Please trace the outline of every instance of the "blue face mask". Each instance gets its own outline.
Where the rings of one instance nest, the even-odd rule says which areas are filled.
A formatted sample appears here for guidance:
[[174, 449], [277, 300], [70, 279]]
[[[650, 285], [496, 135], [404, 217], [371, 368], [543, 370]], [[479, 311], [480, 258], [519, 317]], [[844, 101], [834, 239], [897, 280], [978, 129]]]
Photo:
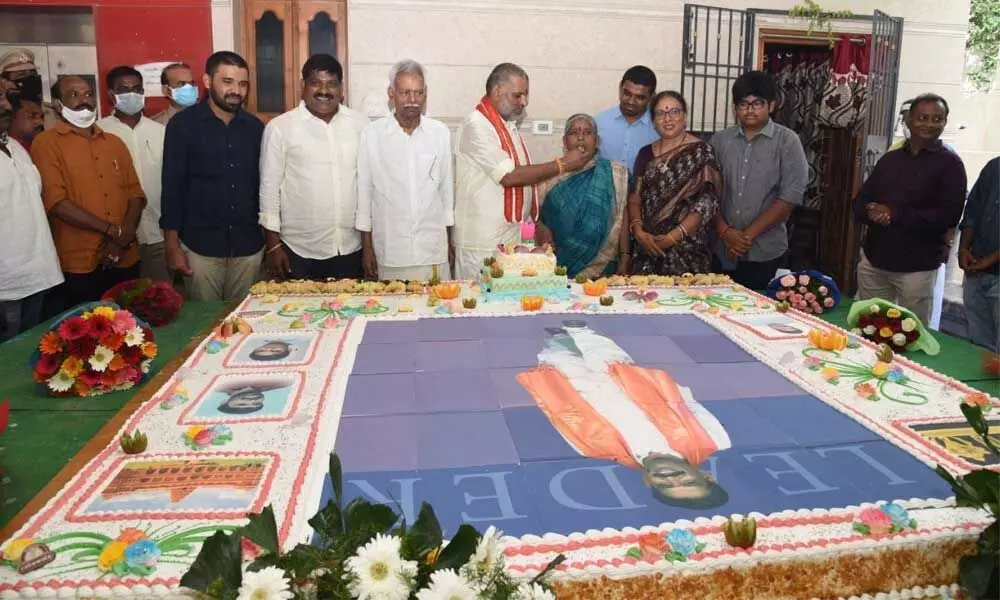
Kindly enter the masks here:
[[115, 95], [116, 102], [115, 105], [116, 109], [127, 115], [135, 115], [143, 111], [145, 99], [143, 94], [131, 92], [130, 93], [118, 94]]
[[196, 103], [198, 99], [198, 91], [196, 87], [190, 84], [185, 84], [178, 88], [173, 88], [171, 91], [172, 97], [175, 102], [182, 107], [187, 107]]

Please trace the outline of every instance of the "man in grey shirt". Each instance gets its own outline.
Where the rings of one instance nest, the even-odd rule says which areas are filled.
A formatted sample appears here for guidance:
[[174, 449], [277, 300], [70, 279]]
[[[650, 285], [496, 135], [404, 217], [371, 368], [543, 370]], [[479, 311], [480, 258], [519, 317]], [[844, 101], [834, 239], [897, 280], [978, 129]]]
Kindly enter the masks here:
[[786, 223], [795, 206], [801, 205], [808, 177], [808, 166], [802, 146], [795, 132], [769, 119], [777, 96], [774, 80], [767, 74], [759, 71], [750, 71], [740, 76], [733, 85], [734, 107], [739, 124], [714, 135], [711, 142], [722, 168], [724, 183], [721, 210], [714, 222], [718, 236], [715, 246], [717, 268], [750, 289], [763, 289], [774, 276], [788, 249]]

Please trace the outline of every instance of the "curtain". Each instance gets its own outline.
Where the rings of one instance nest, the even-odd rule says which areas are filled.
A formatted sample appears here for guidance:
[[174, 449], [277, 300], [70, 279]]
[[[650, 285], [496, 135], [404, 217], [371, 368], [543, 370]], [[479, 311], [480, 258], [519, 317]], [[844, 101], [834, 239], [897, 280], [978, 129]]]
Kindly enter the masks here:
[[871, 35], [863, 35], [864, 43], [852, 42], [850, 35], [842, 35], [833, 46], [829, 76], [822, 94], [819, 115], [820, 124], [828, 127], [858, 129], [864, 122], [868, 97], [867, 84], [869, 69]]

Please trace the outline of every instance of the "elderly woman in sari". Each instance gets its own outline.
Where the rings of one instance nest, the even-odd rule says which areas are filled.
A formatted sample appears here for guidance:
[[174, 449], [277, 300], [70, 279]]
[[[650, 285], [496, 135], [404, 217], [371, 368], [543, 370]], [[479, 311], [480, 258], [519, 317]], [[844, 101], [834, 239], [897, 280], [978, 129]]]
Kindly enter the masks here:
[[635, 168], [635, 186], [628, 199], [629, 227], [637, 243], [630, 270], [632, 274], [679, 275], [686, 273], [709, 273], [713, 264], [709, 227], [719, 209], [722, 180], [721, 170], [712, 147], [686, 131], [686, 100], [677, 92], [665, 91], [656, 95], [650, 105], [653, 121], [661, 139], [641, 149], [637, 157]]
[[536, 244], [552, 243], [559, 264], [565, 266], [570, 277], [582, 274], [590, 279], [627, 270], [629, 241], [628, 230], [623, 224], [627, 201], [628, 171], [626, 165], [597, 157], [598, 140], [596, 123], [590, 115], [576, 114], [567, 119], [563, 141], [565, 149], [578, 148], [594, 158], [582, 169], [574, 173], [563, 174], [547, 184], [536, 229]]

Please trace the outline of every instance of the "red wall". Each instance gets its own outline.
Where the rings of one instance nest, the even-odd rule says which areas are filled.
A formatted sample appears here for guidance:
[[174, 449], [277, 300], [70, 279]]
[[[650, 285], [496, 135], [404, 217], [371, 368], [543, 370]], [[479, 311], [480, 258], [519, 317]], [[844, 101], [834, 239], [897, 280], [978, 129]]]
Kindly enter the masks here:
[[[132, 65], [164, 61], [178, 61], [190, 64], [196, 80], [200, 83], [205, 61], [212, 52], [211, 0], [99, 0], [95, 2], [83, 2], [76, 0], [0, 0], [0, 4], [12, 5], [91, 6], [94, 16], [98, 70], [102, 90], [104, 78], [111, 68], [120, 65]], [[160, 97], [149, 97], [145, 114], [152, 115], [166, 107], [167, 99]], [[106, 94], [102, 94], [102, 114], [109, 114], [111, 107]]]

